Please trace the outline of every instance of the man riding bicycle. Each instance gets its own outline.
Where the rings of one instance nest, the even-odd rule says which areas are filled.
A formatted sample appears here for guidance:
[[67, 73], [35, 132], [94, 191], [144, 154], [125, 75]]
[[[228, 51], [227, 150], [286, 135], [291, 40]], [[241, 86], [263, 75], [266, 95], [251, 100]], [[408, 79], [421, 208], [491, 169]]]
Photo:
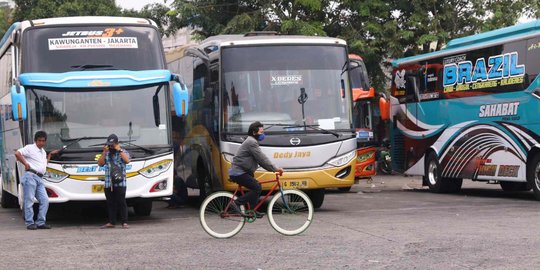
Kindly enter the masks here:
[[[262, 190], [260, 183], [254, 178], [254, 173], [259, 165], [268, 171], [283, 173], [283, 169], [275, 166], [264, 154], [261, 150], [258, 142], [263, 140], [265, 136], [264, 133], [263, 124], [257, 121], [249, 125], [248, 136], [245, 141], [241, 145], [233, 159], [232, 166], [229, 172], [230, 180], [249, 189], [249, 191], [236, 199], [232, 206], [236, 211], [244, 213], [242, 208], [245, 208], [246, 203], [249, 203], [252, 208], [256, 206]], [[261, 218], [264, 214], [257, 212], [256, 213], [257, 218]]]

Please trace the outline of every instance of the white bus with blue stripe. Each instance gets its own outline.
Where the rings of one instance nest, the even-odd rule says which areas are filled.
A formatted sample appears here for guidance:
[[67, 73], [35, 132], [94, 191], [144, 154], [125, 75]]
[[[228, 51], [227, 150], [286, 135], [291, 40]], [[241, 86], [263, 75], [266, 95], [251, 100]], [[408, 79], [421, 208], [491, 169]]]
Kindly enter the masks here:
[[40, 129], [48, 133], [46, 150], [63, 149], [49, 162], [44, 179], [50, 203], [61, 203], [71, 201], [104, 201], [104, 171], [96, 164], [107, 136], [112, 133], [118, 135], [121, 145], [130, 153], [131, 161], [127, 168], [127, 189], [126, 196], [138, 215], [150, 215], [153, 199], [171, 195], [173, 188], [173, 150], [171, 134], [171, 112], [181, 117], [187, 110], [187, 90], [178, 77], [167, 70], [160, 35], [154, 22], [146, 19], [110, 17], [69, 17], [26, 21], [13, 24], [4, 36], [0, 45], [0, 93], [1, 127], [2, 207], [15, 207], [22, 196], [19, 180], [24, 172], [24, 167], [16, 162], [14, 152], [26, 144], [33, 143], [33, 134]]
[[536, 198], [540, 200], [540, 79], [540, 20], [531, 22], [475, 35], [451, 40], [445, 49], [430, 53], [396, 60], [393, 64], [391, 117], [392, 121], [392, 154], [393, 170], [407, 174], [424, 176], [424, 183], [434, 192], [455, 192], [460, 190], [463, 178], [477, 181], [497, 181], [505, 191], [533, 190]]

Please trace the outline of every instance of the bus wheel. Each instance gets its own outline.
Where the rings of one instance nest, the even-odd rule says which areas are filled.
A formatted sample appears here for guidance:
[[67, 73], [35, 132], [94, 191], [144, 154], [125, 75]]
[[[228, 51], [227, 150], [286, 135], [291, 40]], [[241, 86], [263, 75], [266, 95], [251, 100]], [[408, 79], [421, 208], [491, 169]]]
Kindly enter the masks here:
[[2, 208], [13, 208], [18, 207], [18, 198], [14, 196], [8, 192], [3, 189], [2, 188], [1, 200], [1, 204]]
[[152, 201], [148, 200], [149, 201], [141, 201], [134, 204], [136, 205], [133, 206], [135, 214], [138, 216], [148, 216], [151, 214], [152, 208]]
[[212, 193], [212, 188], [211, 179], [208, 173], [204, 172], [201, 171], [198, 175], [199, 193], [199, 198], [201, 202], [208, 196]]
[[441, 169], [438, 161], [437, 156], [433, 151], [428, 156], [426, 163], [424, 177], [429, 187], [429, 190], [436, 193], [441, 193], [456, 192], [460, 190], [462, 183], [462, 179], [455, 179], [445, 178], [441, 177]]
[[324, 201], [325, 193], [325, 189], [314, 189], [310, 190], [306, 190], [306, 193], [312, 202], [314, 208], [317, 209], [321, 207]]
[[499, 182], [500, 185], [503, 190], [508, 192], [517, 191], [528, 191], [532, 188], [531, 187], [528, 183], [524, 182], [516, 182], [503, 181]]
[[532, 187], [536, 200], [540, 200], [540, 155], [536, 154], [532, 160], [533, 161], [529, 164], [531, 165], [527, 167], [527, 180], [530, 186], [532, 186]]

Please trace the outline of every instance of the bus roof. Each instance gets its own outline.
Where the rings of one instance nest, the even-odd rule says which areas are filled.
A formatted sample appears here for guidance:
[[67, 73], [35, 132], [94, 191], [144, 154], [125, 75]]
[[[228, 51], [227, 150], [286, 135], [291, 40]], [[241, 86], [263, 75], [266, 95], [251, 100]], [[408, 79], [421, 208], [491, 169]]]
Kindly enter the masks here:
[[508, 27], [469, 36], [454, 39], [448, 42], [447, 46], [442, 50], [424, 54], [393, 60], [392, 65], [395, 67], [404, 64], [416, 62], [463, 52], [485, 47], [492, 46], [504, 43], [536, 36], [540, 36], [540, 20], [536, 20], [531, 22]]
[[333, 44], [346, 45], [345, 41], [341, 39], [328, 37], [309, 36], [287, 35], [218, 35], [205, 39], [201, 44], [202, 47], [206, 47], [210, 45], [216, 45], [220, 47], [224, 46], [247, 45], [283, 44]]
[[166, 52], [166, 62], [170, 63], [179, 59], [183, 56], [185, 50], [189, 48], [195, 47], [201, 50], [213, 59], [217, 56], [216, 52], [222, 47], [242, 45], [259, 45], [282, 44], [315, 44], [326, 45], [337, 44], [346, 46], [346, 42], [342, 39], [327, 37], [310, 36], [288, 35], [265, 34], [258, 31], [259, 35], [218, 35], [210, 37], [204, 40], [199, 44], [186, 44], [173, 50]]
[[32, 20], [28, 20], [21, 22], [23, 29], [27, 27], [34, 26], [57, 25], [70, 24], [76, 25], [77, 24], [141, 24], [157, 26], [152, 20], [143, 18], [124, 17], [102, 16], [80, 16], [78, 17], [63, 17], [40, 19]]

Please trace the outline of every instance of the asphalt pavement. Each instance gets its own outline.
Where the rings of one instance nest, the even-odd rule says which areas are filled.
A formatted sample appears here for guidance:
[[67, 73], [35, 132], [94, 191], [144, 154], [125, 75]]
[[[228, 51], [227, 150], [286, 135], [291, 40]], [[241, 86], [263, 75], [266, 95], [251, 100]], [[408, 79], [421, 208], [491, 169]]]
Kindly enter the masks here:
[[0, 209], [0, 269], [269, 269], [538, 269], [540, 262], [537, 250], [540, 245], [540, 236], [535, 229], [540, 220], [538, 213], [540, 202], [535, 201], [532, 192], [503, 192], [497, 185], [464, 181], [463, 190], [457, 194], [432, 194], [422, 187], [419, 177], [377, 176], [371, 181], [363, 180], [348, 192], [328, 191], [322, 208], [317, 210], [313, 222], [306, 232], [298, 236], [289, 237], [281, 235], [272, 229], [266, 217], [246, 225], [240, 233], [229, 239], [213, 239], [202, 230], [198, 217], [198, 204], [195, 202], [177, 209], [166, 209], [166, 202], [154, 202], [154, 209], [150, 217], [137, 217], [130, 211], [130, 229], [98, 229], [106, 220], [105, 207], [98, 205], [52, 205], [47, 222], [54, 227], [50, 230], [27, 231], [18, 209]]

